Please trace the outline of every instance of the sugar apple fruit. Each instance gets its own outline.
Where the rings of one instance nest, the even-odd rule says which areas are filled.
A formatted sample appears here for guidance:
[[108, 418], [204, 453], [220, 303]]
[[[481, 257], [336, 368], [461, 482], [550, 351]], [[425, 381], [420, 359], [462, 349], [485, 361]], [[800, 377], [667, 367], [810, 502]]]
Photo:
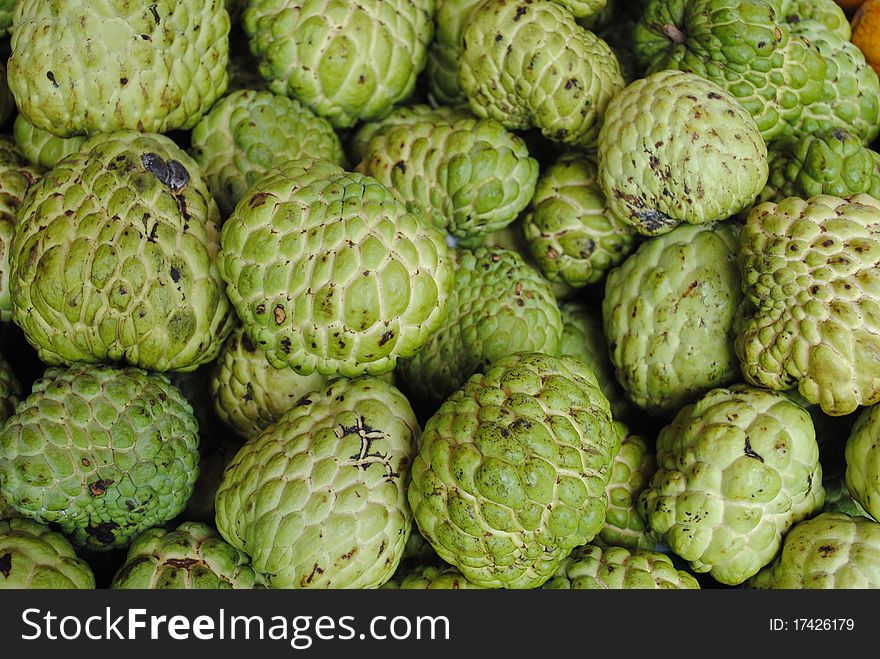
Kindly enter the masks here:
[[876, 519], [880, 518], [880, 440], [880, 407], [874, 405], [863, 410], [860, 414], [845, 447], [846, 468], [845, 475], [846, 486], [854, 500], [863, 507], [866, 512]]
[[433, 102], [441, 106], [457, 105], [467, 102], [458, 80], [458, 67], [461, 56], [461, 40], [470, 12], [483, 0], [436, 0], [435, 35], [428, 48], [425, 70], [425, 76], [430, 96]]
[[844, 198], [822, 195], [805, 200], [793, 197], [778, 203], [766, 202], [753, 208], [741, 234], [740, 258], [744, 291], [754, 310], [736, 337], [736, 350], [745, 378], [753, 384], [775, 390], [786, 390], [797, 384], [800, 392], [809, 403], [819, 403], [824, 413], [834, 416], [848, 414], [861, 405], [872, 405], [880, 400], [880, 330], [875, 312], [880, 296], [875, 277], [880, 258], [880, 200], [865, 194]]
[[219, 213], [196, 163], [167, 137], [126, 131], [92, 137], [77, 153], [66, 158], [30, 188], [19, 210], [10, 257], [13, 318], [44, 363], [55, 365], [83, 362], [121, 362], [155, 371], [192, 370], [216, 357], [233, 326], [232, 313], [216, 263], [219, 246]]
[[17, 407], [0, 432], [0, 495], [18, 514], [46, 524], [55, 523], [77, 546], [101, 550], [122, 547], [142, 531], [169, 521], [183, 510], [198, 474], [198, 426], [189, 403], [163, 374], [149, 373], [140, 369], [82, 365], [67, 369], [51, 368], [34, 384], [31, 394]]
[[619, 421], [614, 421], [614, 428], [621, 440], [621, 447], [612, 465], [610, 481], [606, 489], [608, 496], [608, 507], [605, 524], [593, 543], [603, 546], [623, 547], [635, 551], [641, 549], [654, 550], [658, 541], [656, 535], [648, 526], [638, 506], [640, 494], [647, 486], [657, 467], [654, 451], [640, 435], [630, 433], [626, 425]]
[[524, 140], [510, 133], [496, 120], [467, 118], [452, 123], [427, 121], [390, 127], [371, 140], [356, 171], [373, 177], [391, 190], [410, 208], [416, 207], [427, 214], [437, 228], [444, 229], [459, 239], [469, 240], [502, 228], [512, 223], [528, 204], [534, 193], [539, 169], [537, 160], [531, 157]]
[[417, 76], [425, 65], [427, 45], [433, 37], [434, 0], [388, 0], [381, 2], [362, 0], [251, 0], [243, 15], [243, 27], [250, 39], [251, 49], [260, 59], [260, 72], [268, 82], [270, 91], [296, 98], [316, 114], [327, 119], [337, 128], [349, 128], [358, 122], [380, 119], [413, 93]]
[[246, 555], [223, 540], [213, 528], [203, 523], [184, 522], [171, 532], [161, 528], [149, 529], [138, 536], [129, 548], [126, 560], [113, 576], [111, 589], [249, 589], [263, 584], [263, 577], [253, 570]]
[[801, 33], [804, 25], [809, 29], [816, 23], [819, 28], [830, 32], [844, 40], [849, 41], [851, 37], [851, 29], [849, 21], [841, 6], [833, 0], [781, 0], [782, 11], [781, 17], [794, 33]]
[[633, 33], [636, 56], [649, 73], [670, 69], [693, 73], [725, 89], [751, 114], [765, 141], [769, 142], [781, 136], [791, 135], [805, 108], [821, 99], [825, 89], [827, 65], [825, 58], [803, 35], [793, 33], [789, 24], [784, 21], [781, 0], [650, 0]]
[[17, 0], [0, 0], [0, 36], [5, 36], [9, 34], [13, 21], [13, 13], [15, 2]]
[[95, 579], [92, 570], [86, 561], [78, 557], [70, 543], [64, 536], [48, 527], [20, 517], [13, 517], [7, 520], [0, 519], [0, 590], [7, 589], [95, 589]]
[[270, 363], [277, 368], [290, 366], [304, 376], [316, 371], [325, 375], [383, 374], [393, 369], [398, 358], [410, 356], [422, 348], [443, 322], [454, 277], [452, 259], [444, 237], [423, 215], [409, 213], [387, 188], [371, 177], [347, 172], [327, 161], [292, 160], [258, 180], [223, 226], [218, 266], [227, 286], [227, 293], [255, 346], [267, 353]]
[[682, 408], [670, 424], [661, 429], [656, 445], [658, 469], [640, 496], [639, 506], [651, 529], [662, 535], [666, 544], [698, 573], [709, 572], [720, 584], [735, 585], [745, 582], [775, 557], [786, 531], [795, 523], [822, 509], [824, 502], [821, 467], [813, 425], [808, 412], [780, 394], [743, 385], [713, 389], [695, 403]]
[[805, 199], [822, 194], [842, 196], [867, 193], [880, 199], [880, 154], [862, 145], [861, 140], [844, 129], [836, 128], [788, 140], [779, 140], [770, 151], [769, 159], [770, 173], [768, 184], [759, 196], [760, 201], [779, 201], [792, 196]]
[[409, 589], [418, 590], [441, 589], [480, 589], [481, 587], [467, 580], [458, 569], [450, 565], [442, 564], [425, 564], [406, 569], [402, 574], [397, 574], [390, 580], [382, 585], [381, 589]]
[[575, 549], [550, 580], [543, 585], [543, 589], [700, 589], [699, 584], [693, 576], [685, 571], [676, 569], [670, 557], [662, 553], [646, 550], [631, 550], [621, 547], [601, 547], [593, 545], [585, 545]]
[[544, 280], [514, 252], [506, 249], [481, 247], [474, 250], [458, 250], [454, 285], [449, 300], [447, 317], [440, 329], [432, 335], [425, 347], [412, 357], [399, 362], [396, 373], [406, 394], [430, 408], [431, 412], [474, 373], [482, 371], [502, 357], [518, 352], [557, 353], [562, 331], [562, 320], [555, 298]]
[[599, 135], [598, 158], [599, 183], [612, 213], [631, 224], [643, 235], [655, 235], [667, 232], [681, 222], [700, 224], [723, 220], [751, 205], [768, 180], [767, 147], [752, 118], [733, 97], [718, 86], [694, 74], [671, 70], [658, 72], [632, 83], [608, 104], [604, 123]]
[[222, 0], [159, 0], [149, 3], [126, 0], [20, 0], [15, 5], [11, 37], [12, 53], [8, 62], [8, 82], [20, 111], [35, 126], [64, 138], [78, 134], [107, 133], [126, 129], [157, 133], [192, 128], [227, 87], [229, 16]]
[[245, 439], [255, 437], [275, 422], [291, 407], [305, 395], [322, 387], [327, 383], [328, 377], [315, 372], [309, 375], [300, 375], [291, 367], [275, 368], [269, 363], [264, 352], [257, 349], [242, 327], [237, 327], [230, 336], [214, 365], [210, 385], [211, 394], [217, 416]]
[[591, 541], [604, 525], [608, 502], [605, 490], [610, 479], [612, 462], [621, 443], [611, 424], [610, 408], [591, 370], [577, 359], [534, 353], [519, 353], [500, 359], [483, 374], [475, 374], [426, 422], [407, 497], [420, 531], [443, 560], [456, 566], [468, 580], [481, 587], [535, 588], [550, 578], [573, 548]]
[[36, 168], [28, 165], [22, 152], [9, 137], [0, 136], [0, 322], [7, 323], [12, 320], [12, 298], [10, 288], [10, 255], [16, 223], [16, 216], [27, 192], [40, 176], [41, 172]]
[[599, 186], [597, 168], [592, 160], [580, 154], [564, 154], [542, 172], [523, 223], [523, 232], [532, 255], [544, 276], [553, 281], [562, 281], [576, 288], [595, 283], [602, 279], [608, 270], [622, 262], [636, 247], [634, 232], [631, 226], [611, 211]]
[[824, 513], [812, 519], [799, 522], [786, 535], [782, 550], [776, 560], [752, 578], [748, 584], [751, 588], [766, 589], [880, 589], [880, 524], [863, 517], [853, 517], [840, 513]]
[[601, 311], [592, 309], [577, 301], [566, 301], [560, 305], [563, 327], [558, 354], [571, 356], [583, 362], [591, 368], [597, 379], [600, 389], [609, 401], [614, 420], [625, 419], [632, 415], [632, 406], [616, 379], [614, 368], [609, 359], [608, 348], [602, 325]]
[[595, 147], [601, 121], [609, 101], [624, 85], [619, 65], [611, 48], [593, 33], [580, 27], [562, 6], [548, 0], [486, 0], [471, 11], [462, 35], [459, 65], [459, 82], [472, 110], [477, 116], [494, 118], [510, 129], [519, 130], [534, 127], [550, 140], [585, 148]]
[[277, 423], [244, 445], [227, 468], [216, 496], [216, 519], [218, 531], [229, 543], [251, 556], [253, 567], [267, 578], [269, 585], [276, 588], [376, 588], [392, 577], [401, 559], [413, 519], [405, 500], [409, 471], [419, 440], [419, 425], [406, 398], [391, 385], [370, 375], [351, 379], [335, 379], [283, 414]]
[[633, 403], [654, 415], [669, 415], [709, 389], [734, 382], [740, 378], [738, 361], [734, 349], [735, 330], [743, 309], [740, 274], [737, 259], [739, 228], [732, 224], [682, 225], [667, 234], [643, 243], [623, 264], [610, 272], [606, 280], [602, 311], [604, 330], [617, 379]]
[[240, 90], [231, 93], [217, 102], [192, 131], [192, 155], [201, 167], [212, 194], [217, 202], [223, 217], [227, 217], [250, 186], [269, 170], [289, 160], [304, 158], [322, 159], [344, 166], [345, 160], [340, 141], [329, 122], [315, 115], [296, 100], [266, 91]]
[[24, 115], [20, 114], [15, 119], [13, 126], [13, 135], [16, 143], [24, 157], [30, 164], [43, 169], [51, 169], [64, 158], [80, 150], [88, 138], [82, 134], [66, 138], [57, 136], [50, 132], [36, 127], [27, 120]]

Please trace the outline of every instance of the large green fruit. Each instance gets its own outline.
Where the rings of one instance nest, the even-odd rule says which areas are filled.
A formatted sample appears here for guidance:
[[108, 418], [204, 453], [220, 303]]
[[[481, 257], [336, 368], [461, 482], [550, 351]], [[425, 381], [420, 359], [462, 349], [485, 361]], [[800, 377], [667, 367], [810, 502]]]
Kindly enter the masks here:
[[611, 271], [606, 281], [602, 309], [604, 329], [617, 379], [633, 403], [655, 415], [669, 415], [711, 388], [731, 383], [739, 379], [739, 366], [734, 349], [734, 333], [742, 306], [741, 280], [737, 262], [738, 226], [731, 224], [683, 225], [664, 235], [645, 242], [619, 267]]
[[452, 566], [444, 564], [424, 564], [409, 568], [397, 574], [382, 586], [383, 589], [412, 589], [416, 590], [439, 589], [480, 589], [481, 587], [474, 584], [466, 579], [459, 570]]
[[95, 579], [89, 564], [77, 556], [69, 541], [61, 534], [53, 531], [48, 527], [20, 517], [13, 517], [7, 520], [0, 519], [0, 589], [95, 589]]
[[128, 132], [94, 136], [77, 153], [66, 158], [30, 188], [20, 208], [10, 258], [13, 317], [44, 363], [123, 362], [155, 371], [192, 370], [216, 357], [233, 326], [231, 309], [216, 263], [219, 246], [219, 213], [197, 164], [166, 136]]
[[530, 156], [525, 142], [494, 120], [466, 118], [452, 122], [421, 121], [389, 127], [371, 140], [356, 171], [373, 177], [393, 191], [410, 209], [416, 208], [426, 213], [437, 228], [446, 230], [458, 239], [473, 240], [511, 224], [532, 198], [538, 176], [538, 162]]
[[122, 547], [142, 531], [163, 524], [183, 511], [198, 474], [198, 426], [189, 403], [165, 376], [133, 368], [120, 369], [108, 366], [78, 366], [67, 369], [51, 368], [34, 385], [31, 393], [16, 409], [16, 413], [8, 419], [0, 436], [0, 496], [19, 514], [47, 524], [57, 524], [77, 546], [100, 550]]
[[766, 183], [768, 178], [767, 147], [753, 119], [730, 94], [717, 85], [695, 74], [676, 71], [660, 71], [630, 84], [609, 103], [599, 138], [598, 157], [599, 183], [613, 213], [632, 225], [642, 234], [655, 235], [667, 232], [681, 222], [700, 224], [724, 220], [751, 205]]
[[351, 379], [335, 379], [286, 412], [276, 424], [245, 444], [227, 468], [216, 498], [217, 530], [229, 543], [251, 556], [253, 566], [275, 588], [377, 588], [394, 574], [402, 556], [413, 519], [405, 500], [410, 468], [419, 440], [419, 425], [406, 398], [390, 384], [369, 375]]
[[150, 3], [121, 0], [19, 0], [15, 5], [11, 38], [12, 52], [8, 64], [8, 81], [21, 113], [37, 127], [63, 137], [79, 134], [105, 133], [127, 129], [163, 133], [173, 129], [191, 129], [227, 87], [229, 17], [222, 0], [156, 0]]
[[610, 409], [590, 368], [570, 357], [557, 358], [538, 353], [518, 353], [497, 361], [485, 374], [475, 374], [443, 403], [425, 426], [407, 497], [420, 531], [443, 560], [456, 566], [469, 581], [484, 587], [535, 588], [550, 578], [573, 548], [591, 541], [604, 525], [608, 501], [605, 489], [610, 479], [612, 462], [621, 443], [611, 424]]
[[837, 416], [851, 413], [860, 405], [868, 406], [880, 401], [880, 320], [876, 311], [880, 295], [875, 278], [880, 259], [880, 200], [865, 194], [844, 198], [820, 195], [807, 200], [791, 197], [779, 203], [761, 203], [751, 211], [741, 235], [740, 257], [745, 295], [754, 307], [754, 314], [746, 320], [735, 344], [745, 378], [753, 384], [775, 390], [786, 390], [797, 384], [800, 392], [809, 403], [818, 403], [826, 414]]
[[665, 543], [698, 573], [709, 572], [717, 581], [729, 585], [741, 584], [774, 559], [786, 531], [797, 522], [822, 509], [824, 501], [822, 473], [812, 420], [806, 411], [781, 394], [742, 385], [711, 390], [694, 404], [685, 406], [660, 433], [657, 442], [657, 471], [640, 497], [640, 508], [652, 529], [663, 536]]
[[228, 216], [249, 187], [267, 171], [289, 160], [305, 158], [324, 159], [343, 166], [345, 160], [340, 141], [329, 122], [316, 116], [295, 100], [266, 91], [238, 90], [226, 96], [216, 103], [194, 128], [191, 141], [193, 157], [201, 167], [210, 189], [224, 217]]
[[557, 3], [546, 0], [486, 0], [471, 10], [461, 40], [461, 56], [459, 62], [459, 82], [472, 110], [477, 116], [494, 118], [510, 129], [519, 130], [534, 127], [551, 140], [586, 148], [595, 147], [600, 125], [608, 102], [624, 85], [618, 61], [610, 47], [593, 33], [579, 26], [572, 15]]
[[46, 169], [51, 169], [64, 158], [80, 150], [88, 138], [82, 134], [66, 138], [57, 136], [46, 130], [36, 127], [27, 120], [24, 115], [20, 114], [15, 119], [13, 126], [13, 134], [16, 144], [27, 161], [32, 165]]
[[159, 528], [149, 529], [141, 534], [131, 543], [125, 563], [115, 573], [111, 585], [113, 589], [249, 589], [263, 584], [263, 577], [251, 568], [247, 555], [225, 542], [212, 527], [202, 523], [185, 522], [172, 531]]
[[453, 281], [453, 265], [444, 236], [423, 215], [409, 213], [387, 188], [369, 176], [348, 172], [326, 161], [292, 160], [258, 180], [223, 226], [218, 266], [227, 285], [227, 293], [255, 346], [267, 353], [270, 363], [277, 368], [290, 366], [305, 376], [315, 371], [327, 375], [383, 374], [392, 370], [398, 358], [410, 356], [422, 348], [443, 322]]
[[435, 35], [428, 49], [425, 71], [425, 76], [433, 102], [439, 105], [457, 105], [467, 101], [458, 80], [458, 68], [461, 55], [461, 39], [471, 10], [482, 2], [482, 0], [437, 0], [437, 9], [435, 23]]
[[782, 550], [776, 560], [750, 580], [748, 584], [751, 588], [769, 589], [880, 589], [880, 524], [864, 517], [853, 517], [840, 513], [824, 513], [812, 519], [799, 522], [786, 535]]
[[880, 407], [875, 405], [862, 410], [845, 447], [846, 466], [845, 479], [847, 488], [855, 502], [861, 505], [867, 513], [876, 519], [880, 518]]
[[296, 98], [319, 116], [327, 118], [336, 128], [348, 128], [359, 122], [380, 119], [391, 111], [394, 105], [407, 99], [414, 89], [417, 75], [425, 65], [426, 49], [433, 36], [434, 0], [251, 0], [243, 15], [243, 26], [250, 39], [252, 51], [260, 57], [260, 72], [268, 82], [271, 91]]
[[670, 557], [664, 554], [647, 550], [632, 551], [622, 547], [601, 547], [593, 545], [585, 545], [574, 550], [551, 579], [543, 585], [543, 589], [699, 589], [699, 584], [693, 576], [685, 571], [676, 569]]
[[555, 299], [546, 282], [512, 250], [482, 247], [475, 250], [459, 250], [454, 285], [449, 300], [447, 318], [439, 330], [433, 334], [424, 348], [411, 358], [400, 361], [396, 372], [405, 391], [434, 411], [439, 404], [476, 372], [482, 372], [499, 358], [518, 352], [557, 353], [562, 330], [561, 316]]

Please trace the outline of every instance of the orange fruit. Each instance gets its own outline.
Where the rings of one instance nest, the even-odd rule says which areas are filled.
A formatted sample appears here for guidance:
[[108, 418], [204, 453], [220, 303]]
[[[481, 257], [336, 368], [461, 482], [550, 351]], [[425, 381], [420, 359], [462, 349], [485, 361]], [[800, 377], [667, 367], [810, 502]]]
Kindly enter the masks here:
[[866, 0], [855, 14], [852, 21], [852, 41], [863, 53], [868, 63], [880, 74], [880, 0]]

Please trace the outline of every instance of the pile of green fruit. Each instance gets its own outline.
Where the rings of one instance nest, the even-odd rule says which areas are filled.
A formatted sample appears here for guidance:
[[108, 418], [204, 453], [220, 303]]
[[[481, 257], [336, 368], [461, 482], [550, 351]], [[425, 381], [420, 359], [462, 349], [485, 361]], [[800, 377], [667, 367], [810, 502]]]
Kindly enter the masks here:
[[849, 17], [831, 0], [156, 0], [0, 0], [0, 506], [0, 588], [880, 588], [880, 298], [880, 78], [851, 39]]

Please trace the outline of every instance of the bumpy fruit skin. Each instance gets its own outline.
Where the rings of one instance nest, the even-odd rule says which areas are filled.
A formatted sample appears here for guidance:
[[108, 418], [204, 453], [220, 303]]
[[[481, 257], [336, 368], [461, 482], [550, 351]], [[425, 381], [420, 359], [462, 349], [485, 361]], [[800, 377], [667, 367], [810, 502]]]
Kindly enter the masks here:
[[316, 116], [296, 100], [266, 91], [240, 90], [227, 95], [215, 104], [192, 131], [192, 155], [199, 164], [223, 216], [227, 217], [250, 186], [267, 171], [289, 160], [305, 158], [323, 159], [343, 166], [345, 160], [340, 141], [329, 122]]
[[647, 550], [631, 550], [621, 547], [601, 547], [593, 545], [585, 545], [574, 550], [551, 579], [543, 585], [543, 589], [699, 589], [699, 584], [693, 576], [685, 571], [676, 569], [668, 555]]
[[82, 135], [65, 138], [57, 136], [48, 131], [38, 128], [29, 122], [23, 115], [19, 114], [15, 119], [13, 126], [13, 135], [16, 143], [25, 158], [30, 164], [45, 169], [51, 169], [64, 158], [78, 151], [88, 138]]
[[812, 519], [799, 522], [787, 533], [781, 552], [775, 561], [749, 580], [748, 587], [760, 589], [880, 589], [880, 524], [863, 517], [851, 517], [842, 513], [824, 513]]
[[0, 426], [13, 414], [22, 397], [23, 391], [22, 386], [18, 378], [5, 358], [0, 354]]
[[566, 301], [560, 305], [563, 327], [558, 354], [573, 357], [580, 360], [590, 367], [597, 379], [600, 389], [609, 401], [614, 420], [624, 419], [632, 413], [632, 406], [616, 379], [614, 368], [609, 359], [608, 348], [602, 325], [601, 311], [591, 309], [577, 301]]
[[425, 212], [437, 228], [446, 230], [458, 239], [472, 239], [500, 229], [512, 223], [528, 204], [534, 193], [539, 171], [538, 161], [529, 156], [528, 149], [523, 139], [508, 132], [499, 122], [489, 119], [480, 120], [469, 118], [450, 123], [421, 122], [391, 127], [371, 140], [357, 171], [375, 178], [390, 189], [410, 208], [415, 207]]
[[148, 4], [126, 0], [22, 0], [16, 3], [11, 37], [12, 53], [8, 63], [8, 80], [20, 112], [37, 127], [65, 138], [77, 134], [107, 133], [127, 129], [156, 133], [192, 128], [227, 87], [228, 36], [231, 24], [223, 0], [157, 0]]
[[759, 197], [760, 201], [779, 201], [792, 196], [805, 199], [822, 194], [842, 196], [867, 193], [880, 199], [880, 154], [862, 145], [860, 138], [843, 129], [837, 128], [827, 131], [821, 131], [797, 139], [779, 140], [770, 152], [770, 176], [766, 187]]
[[480, 589], [481, 587], [467, 580], [458, 569], [451, 565], [439, 564], [426, 564], [407, 569], [402, 574], [396, 575], [389, 581], [382, 585], [381, 589], [412, 589], [416, 590], [435, 589]]
[[735, 328], [742, 311], [741, 279], [737, 259], [739, 228], [731, 224], [682, 225], [667, 234], [646, 242], [619, 267], [611, 271], [607, 277], [602, 305], [603, 325], [617, 379], [633, 403], [654, 415], [669, 415], [710, 389], [739, 380], [739, 366], [734, 349]]
[[352, 163], [360, 163], [366, 155], [369, 145], [373, 138], [383, 134], [392, 128], [402, 125], [411, 125], [426, 122], [434, 124], [452, 124], [461, 119], [474, 117], [465, 107], [455, 106], [442, 106], [436, 107], [426, 104], [403, 105], [397, 108], [381, 120], [363, 123], [357, 129], [351, 137], [347, 145], [347, 152]]
[[447, 317], [440, 329], [432, 335], [427, 344], [411, 358], [400, 361], [396, 373], [405, 392], [434, 410], [443, 400], [462, 385], [473, 373], [482, 371], [502, 357], [518, 352], [557, 353], [562, 330], [562, 320], [556, 301], [546, 282], [514, 252], [506, 249], [481, 247], [474, 250], [459, 250], [453, 290], [449, 298]]
[[827, 65], [821, 53], [803, 35], [795, 34], [783, 19], [780, 0], [651, 0], [634, 31], [635, 53], [649, 73], [670, 69], [694, 73], [724, 88], [752, 115], [761, 134], [768, 143], [781, 136], [791, 135], [805, 107], [821, 99], [825, 85]]
[[193, 522], [184, 522], [171, 532], [161, 528], [149, 529], [137, 537], [130, 546], [126, 560], [113, 577], [110, 588], [119, 589], [250, 589], [263, 584], [263, 577], [254, 571], [246, 554], [225, 542], [214, 529], [206, 524]]
[[216, 498], [217, 529], [228, 542], [251, 556], [253, 568], [265, 575], [269, 584], [277, 588], [377, 588], [393, 575], [402, 557], [412, 519], [406, 500], [409, 469], [419, 441], [419, 426], [410, 405], [399, 391], [379, 378], [364, 376], [349, 380], [338, 378], [301, 401], [264, 433], [245, 444], [227, 468]]
[[276, 368], [269, 363], [264, 352], [256, 348], [242, 327], [237, 327], [230, 336], [214, 365], [210, 385], [211, 394], [217, 416], [245, 439], [255, 437], [277, 420], [303, 396], [324, 386], [329, 379], [321, 374], [300, 375], [290, 367]]
[[16, 223], [16, 215], [28, 190], [39, 177], [41, 172], [37, 169], [28, 165], [22, 152], [9, 137], [0, 137], [0, 322], [7, 323], [12, 320], [12, 300], [10, 288], [10, 255]]
[[471, 11], [483, 0], [436, 0], [437, 9], [435, 20], [435, 35], [428, 49], [425, 72], [429, 93], [433, 102], [440, 106], [461, 104], [467, 102], [458, 80], [458, 67], [461, 55], [461, 38]]
[[19, 210], [10, 258], [13, 317], [43, 362], [54, 365], [84, 362], [123, 362], [155, 371], [192, 370], [216, 357], [233, 326], [232, 313], [216, 263], [219, 246], [219, 213], [196, 163], [166, 136], [122, 132], [92, 137], [80, 151], [62, 161], [30, 188]]
[[783, 10], [781, 16], [794, 33], [802, 33], [804, 24], [810, 30], [814, 25], [822, 30], [829, 31], [842, 40], [849, 41], [852, 33], [850, 23], [840, 5], [834, 0], [781, 0]]
[[729, 585], [741, 584], [773, 559], [788, 528], [823, 507], [822, 471], [812, 422], [808, 413], [782, 395], [744, 385], [711, 390], [698, 401], [681, 409], [672, 422], [661, 430], [657, 443], [658, 469], [639, 499], [640, 510], [653, 530], [662, 535], [666, 544], [698, 573], [708, 572], [719, 582]]
[[878, 446], [880, 438], [880, 408], [873, 406], [862, 410], [845, 447], [846, 469], [845, 478], [847, 487], [853, 499], [859, 504], [875, 519], [880, 518], [880, 450]]
[[19, 517], [13, 517], [7, 520], [0, 519], [0, 589], [95, 589], [94, 575], [88, 563], [78, 557], [70, 543], [64, 536], [30, 520]]
[[296, 98], [319, 116], [327, 118], [336, 128], [348, 128], [360, 121], [377, 120], [388, 114], [394, 105], [407, 99], [413, 91], [418, 73], [424, 68], [427, 46], [433, 36], [434, 0], [390, 0], [375, 2], [364, 0], [252, 0], [243, 14], [243, 26], [250, 39], [252, 51], [260, 57], [260, 72], [268, 82], [270, 91]]
[[723, 220], [751, 205], [766, 183], [768, 178], [767, 147], [752, 118], [737, 102], [735, 98], [713, 83], [693, 74], [670, 70], [658, 72], [632, 83], [609, 103], [599, 138], [598, 163], [600, 185], [611, 211], [645, 235], [655, 235], [667, 232], [681, 222], [700, 224]]
[[601, 121], [609, 101], [624, 85], [619, 65], [611, 48], [591, 32], [580, 27], [566, 10], [557, 3], [544, 0], [487, 0], [472, 10], [462, 35], [459, 68], [459, 82], [472, 110], [477, 116], [494, 118], [510, 129], [517, 130], [536, 127], [547, 139], [586, 148], [595, 147]]
[[350, 172], [325, 161], [300, 160], [286, 163], [257, 181], [223, 226], [218, 266], [227, 286], [228, 295], [254, 344], [267, 353], [270, 363], [277, 368], [290, 366], [304, 376], [316, 371], [325, 375], [383, 374], [392, 370], [398, 358], [410, 356], [423, 347], [445, 318], [454, 275], [452, 259], [444, 237], [424, 216], [409, 213], [390, 191], [373, 178]]
[[541, 173], [530, 206], [530, 210], [523, 220], [523, 231], [531, 253], [545, 277], [553, 281], [562, 281], [574, 287], [581, 287], [599, 281], [608, 270], [622, 262], [635, 247], [634, 231], [629, 225], [611, 212], [598, 183], [596, 166], [592, 160], [578, 154], [565, 154]]
[[608, 508], [605, 525], [594, 541], [596, 544], [617, 547], [623, 547], [634, 551], [641, 549], [653, 550], [657, 544], [656, 534], [650, 529], [638, 508], [639, 495], [647, 486], [657, 467], [654, 452], [643, 437], [630, 433], [628, 428], [621, 422], [615, 420], [614, 427], [621, 440], [621, 447], [612, 466], [611, 478], [606, 489], [608, 496]]
[[740, 255], [744, 290], [755, 311], [747, 318], [736, 338], [736, 350], [745, 377], [750, 383], [774, 390], [786, 390], [797, 384], [806, 401], [819, 404], [825, 414], [840, 416], [880, 401], [880, 362], [874, 357], [880, 354], [880, 334], [875, 311], [880, 293], [874, 280], [880, 260], [880, 200], [865, 194], [844, 198], [822, 195], [806, 200], [791, 197], [779, 203], [766, 202], [752, 209], [742, 232]]
[[807, 106], [792, 127], [796, 135], [808, 134], [837, 127], [845, 128], [858, 137], [866, 144], [870, 144], [880, 133], [880, 80], [876, 71], [868, 64], [859, 48], [849, 41], [830, 32], [823, 25], [813, 21], [806, 21], [799, 26], [799, 30], [822, 55], [826, 63], [825, 81], [820, 98]]
[[611, 424], [610, 408], [589, 367], [570, 357], [557, 358], [538, 353], [521, 353], [500, 359], [484, 374], [476, 374], [447, 399], [425, 426], [419, 452], [414, 462], [408, 499], [420, 531], [443, 560], [456, 566], [468, 580], [482, 587], [535, 588], [549, 579], [572, 549], [593, 539], [604, 524], [607, 505], [606, 487], [610, 478], [612, 461], [619, 448], [619, 439]]
[[170, 520], [183, 510], [198, 474], [198, 425], [188, 402], [163, 374], [149, 373], [140, 369], [83, 365], [67, 369], [49, 368], [7, 421], [0, 436], [0, 494], [18, 514], [45, 523], [56, 523], [77, 546], [101, 550], [122, 547], [141, 532]]

